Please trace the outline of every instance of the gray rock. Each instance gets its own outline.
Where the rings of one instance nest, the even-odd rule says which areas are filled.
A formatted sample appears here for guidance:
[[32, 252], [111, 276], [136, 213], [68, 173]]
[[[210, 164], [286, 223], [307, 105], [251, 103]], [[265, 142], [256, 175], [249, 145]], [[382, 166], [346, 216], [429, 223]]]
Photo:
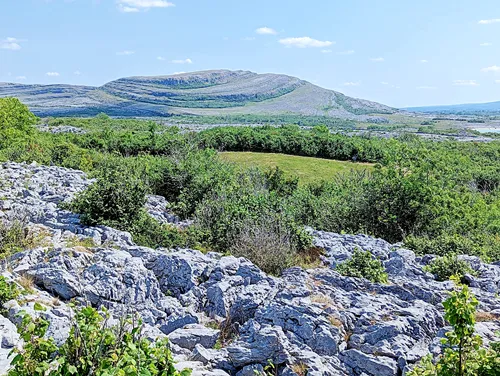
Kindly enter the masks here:
[[398, 372], [398, 367], [397, 362], [389, 358], [381, 356], [376, 357], [367, 355], [356, 349], [351, 349], [344, 352], [343, 356], [345, 364], [352, 369], [357, 374], [364, 372], [369, 375], [374, 376], [397, 376]]
[[167, 336], [171, 342], [183, 348], [193, 350], [197, 344], [207, 348], [213, 348], [215, 345], [219, 336], [220, 331], [204, 327], [203, 325], [191, 324], [193, 325], [188, 325], [181, 329], [177, 329]]

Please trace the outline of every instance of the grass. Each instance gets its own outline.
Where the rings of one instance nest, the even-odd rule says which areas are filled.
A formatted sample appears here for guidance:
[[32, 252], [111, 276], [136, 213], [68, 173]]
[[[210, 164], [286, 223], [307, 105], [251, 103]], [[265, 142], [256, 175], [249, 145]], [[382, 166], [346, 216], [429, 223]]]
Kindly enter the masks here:
[[340, 173], [349, 172], [351, 169], [356, 170], [372, 169], [374, 164], [364, 163], [356, 163], [349, 161], [341, 161], [291, 155], [271, 153], [241, 152], [224, 152], [220, 154], [225, 161], [233, 162], [244, 167], [259, 167], [265, 169], [277, 167], [281, 169], [289, 176], [294, 176], [298, 177], [301, 184], [311, 183], [329, 179]]

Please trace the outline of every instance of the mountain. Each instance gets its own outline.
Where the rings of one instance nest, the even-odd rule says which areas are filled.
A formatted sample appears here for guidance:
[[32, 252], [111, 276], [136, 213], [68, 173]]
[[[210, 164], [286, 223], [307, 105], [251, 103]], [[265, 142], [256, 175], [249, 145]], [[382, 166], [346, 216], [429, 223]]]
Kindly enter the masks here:
[[108, 83], [100, 87], [61, 85], [27, 85], [7, 83], [0, 83], [0, 97], [13, 96], [27, 104], [34, 113], [40, 116], [75, 116], [94, 115], [101, 112], [117, 116], [167, 116], [171, 114], [213, 115], [223, 115], [258, 114], [269, 115], [290, 114], [324, 116], [349, 119], [367, 120], [371, 115], [395, 113], [397, 110], [378, 103], [350, 97], [338, 92], [322, 88], [294, 77], [277, 74], [259, 74], [247, 71], [212, 70], [164, 76], [123, 78]]
[[405, 108], [405, 110], [415, 112], [435, 113], [452, 114], [487, 114], [489, 113], [496, 114], [500, 113], [500, 101], [496, 102], [480, 103], [463, 104], [453, 105], [431, 106], [415, 107]]

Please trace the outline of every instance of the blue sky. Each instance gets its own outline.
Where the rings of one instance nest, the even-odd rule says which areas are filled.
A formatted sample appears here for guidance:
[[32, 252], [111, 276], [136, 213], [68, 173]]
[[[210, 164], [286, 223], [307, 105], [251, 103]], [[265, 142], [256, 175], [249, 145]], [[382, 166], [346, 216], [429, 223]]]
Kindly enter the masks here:
[[0, 16], [0, 81], [44, 84], [57, 83], [100, 85], [117, 78], [135, 75], [163, 75], [177, 72], [225, 68], [289, 74], [344, 93], [398, 107], [423, 105], [500, 101], [500, 7], [497, 0], [351, 0], [347, 1], [325, 0], [71, 0], [2, 0]]

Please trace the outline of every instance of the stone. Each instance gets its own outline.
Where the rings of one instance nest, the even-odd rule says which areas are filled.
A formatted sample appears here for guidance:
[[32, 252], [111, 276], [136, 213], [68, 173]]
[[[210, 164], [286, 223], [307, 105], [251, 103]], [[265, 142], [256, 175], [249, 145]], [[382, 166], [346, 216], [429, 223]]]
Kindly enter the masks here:
[[197, 344], [207, 348], [213, 348], [215, 345], [219, 336], [220, 331], [204, 327], [203, 325], [193, 324], [192, 325], [188, 325], [181, 329], [178, 329], [169, 334], [168, 337], [171, 342], [183, 348], [193, 350]]

